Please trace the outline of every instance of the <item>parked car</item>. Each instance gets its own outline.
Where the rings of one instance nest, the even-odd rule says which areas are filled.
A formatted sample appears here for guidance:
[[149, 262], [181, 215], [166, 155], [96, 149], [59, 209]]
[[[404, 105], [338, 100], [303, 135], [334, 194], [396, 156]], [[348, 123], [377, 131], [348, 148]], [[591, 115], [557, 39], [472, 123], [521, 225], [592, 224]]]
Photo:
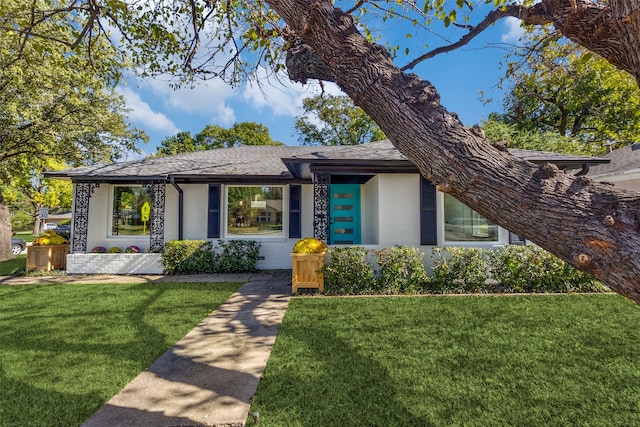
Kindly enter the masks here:
[[59, 232], [70, 233], [71, 229], [71, 226], [69, 225], [61, 225], [57, 227], [56, 231]]
[[26, 249], [27, 245], [25, 241], [23, 239], [12, 237], [11, 240], [12, 252], [14, 255], [18, 255]]
[[50, 223], [45, 223], [43, 228], [45, 231], [48, 230], [56, 230], [58, 227], [57, 223], [53, 222], [48, 222]]

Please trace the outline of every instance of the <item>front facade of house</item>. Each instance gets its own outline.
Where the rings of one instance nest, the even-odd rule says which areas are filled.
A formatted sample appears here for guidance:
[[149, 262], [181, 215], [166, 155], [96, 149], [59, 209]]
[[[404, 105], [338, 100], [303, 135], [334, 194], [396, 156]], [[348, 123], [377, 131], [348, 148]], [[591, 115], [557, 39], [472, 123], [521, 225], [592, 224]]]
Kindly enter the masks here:
[[[417, 169], [386, 140], [354, 147], [276, 147], [246, 146], [94, 167], [79, 168], [48, 175], [73, 180], [74, 198], [71, 251], [67, 264], [68, 273], [113, 272], [100, 270], [90, 252], [97, 246], [124, 248], [131, 245], [157, 252], [170, 240], [252, 239], [261, 243], [259, 269], [291, 269], [290, 250], [299, 238], [313, 236], [333, 245], [360, 245], [369, 248], [383, 248], [398, 245], [420, 247], [428, 253], [434, 245], [495, 247], [506, 245], [517, 238], [448, 195], [440, 192], [419, 174]], [[549, 155], [562, 167], [581, 167], [588, 159], [583, 157]], [[160, 273], [152, 268], [143, 271], [128, 265], [113, 273]], [[532, 156], [531, 152], [518, 152], [521, 157]]]

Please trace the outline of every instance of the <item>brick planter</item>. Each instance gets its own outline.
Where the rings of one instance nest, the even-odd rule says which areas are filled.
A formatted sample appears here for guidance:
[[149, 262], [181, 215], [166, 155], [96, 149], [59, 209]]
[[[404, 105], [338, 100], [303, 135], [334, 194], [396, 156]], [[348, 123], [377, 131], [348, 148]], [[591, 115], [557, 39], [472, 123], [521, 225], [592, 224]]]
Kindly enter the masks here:
[[63, 245], [39, 246], [28, 246], [27, 251], [26, 272], [33, 270], [42, 270], [49, 271], [57, 269], [66, 269], [66, 256], [68, 251], [69, 245], [65, 244]]
[[69, 254], [67, 257], [67, 274], [163, 274], [163, 267], [161, 263], [161, 254], [157, 253], [122, 253], [108, 254], [89, 253], [85, 254]]
[[318, 289], [319, 292], [323, 292], [324, 288], [324, 278], [323, 274], [318, 272], [324, 265], [324, 261], [325, 253], [292, 253], [292, 293], [295, 294], [299, 288], [307, 288]]

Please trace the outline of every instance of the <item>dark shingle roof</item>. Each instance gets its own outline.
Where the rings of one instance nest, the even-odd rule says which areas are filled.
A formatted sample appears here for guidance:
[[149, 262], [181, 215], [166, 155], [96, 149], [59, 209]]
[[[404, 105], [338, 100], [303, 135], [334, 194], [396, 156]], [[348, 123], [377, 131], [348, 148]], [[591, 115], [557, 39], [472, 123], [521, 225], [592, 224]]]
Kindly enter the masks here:
[[[51, 177], [78, 179], [114, 180], [135, 180], [173, 177], [177, 179], [202, 179], [214, 177], [271, 178], [286, 179], [295, 177], [282, 160], [298, 163], [329, 162], [333, 163], [348, 162], [368, 163], [374, 165], [387, 162], [400, 163], [409, 161], [387, 140], [354, 146], [334, 146], [328, 147], [306, 146], [244, 146], [195, 152], [169, 156], [95, 166], [90, 166], [46, 173]], [[595, 159], [587, 157], [523, 150], [509, 149], [512, 154], [533, 162], [550, 162], [558, 163], [567, 162], [578, 165]]]
[[605, 159], [609, 159], [610, 163], [591, 167], [588, 176], [595, 179], [615, 175], [640, 171], [640, 143], [638, 143], [633, 145], [614, 150], [600, 157]]
[[95, 166], [90, 166], [49, 173], [47, 175], [52, 177], [85, 178], [103, 178], [107, 179], [130, 178], [165, 177], [169, 176], [180, 177], [237, 176], [253, 176], [292, 177], [281, 158], [316, 150], [318, 147], [284, 146], [241, 146], [236, 147], [194, 152], [171, 156], [153, 158]]
[[342, 146], [314, 147], [317, 148], [310, 152], [304, 152], [289, 156], [289, 158], [294, 159], [323, 160], [338, 160], [387, 161], [408, 160], [397, 148], [395, 148], [389, 140], [383, 140], [360, 145]]

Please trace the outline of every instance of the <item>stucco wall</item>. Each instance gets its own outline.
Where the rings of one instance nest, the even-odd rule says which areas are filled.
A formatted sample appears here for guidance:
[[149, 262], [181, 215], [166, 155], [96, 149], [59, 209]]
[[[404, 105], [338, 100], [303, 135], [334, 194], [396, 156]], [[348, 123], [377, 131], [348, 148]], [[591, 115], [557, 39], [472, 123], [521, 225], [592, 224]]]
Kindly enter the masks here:
[[376, 245], [379, 241], [380, 218], [378, 206], [379, 204], [379, 177], [375, 176], [362, 186], [362, 198], [361, 202], [362, 210], [362, 243]]
[[640, 192], [640, 179], [631, 179], [629, 180], [613, 181], [614, 186], [619, 188]]
[[[370, 180], [362, 186], [362, 245], [370, 249], [378, 249], [391, 247], [395, 245], [420, 246], [420, 180], [418, 174], [380, 174]], [[129, 245], [136, 245], [145, 250], [149, 245], [149, 236], [110, 236], [110, 218], [112, 210], [112, 186], [103, 183], [95, 192], [90, 200], [89, 213], [90, 218], [87, 246], [88, 251], [97, 246], [118, 246], [123, 248]], [[208, 184], [181, 184], [184, 193], [183, 218], [183, 238], [187, 240], [206, 239], [208, 210]], [[261, 243], [260, 257], [258, 269], [286, 269], [291, 268], [290, 252], [297, 239], [288, 239], [288, 188], [284, 194], [284, 236], [273, 238], [251, 238]], [[169, 184], [166, 190], [165, 219], [165, 241], [178, 239], [178, 191]], [[314, 212], [313, 185], [306, 184], [302, 186], [302, 237], [314, 236], [313, 217]], [[442, 195], [438, 194], [438, 209], [439, 222], [438, 227], [439, 241], [442, 241]], [[430, 265], [430, 247], [421, 247], [427, 254], [425, 264]], [[223, 238], [226, 220], [224, 209], [223, 210], [221, 229]], [[501, 236], [507, 238], [506, 230], [501, 230]], [[225, 192], [223, 185], [223, 201]]]
[[[195, 240], [206, 239], [208, 219], [208, 184], [181, 184], [180, 186], [183, 190], [183, 239], [188, 240]], [[178, 218], [177, 211], [173, 219], [177, 225]], [[177, 239], [177, 236], [172, 239]]]
[[419, 174], [381, 174], [379, 178], [379, 239], [378, 244], [383, 247], [387, 247], [395, 245], [418, 246], [420, 242], [420, 191]]

